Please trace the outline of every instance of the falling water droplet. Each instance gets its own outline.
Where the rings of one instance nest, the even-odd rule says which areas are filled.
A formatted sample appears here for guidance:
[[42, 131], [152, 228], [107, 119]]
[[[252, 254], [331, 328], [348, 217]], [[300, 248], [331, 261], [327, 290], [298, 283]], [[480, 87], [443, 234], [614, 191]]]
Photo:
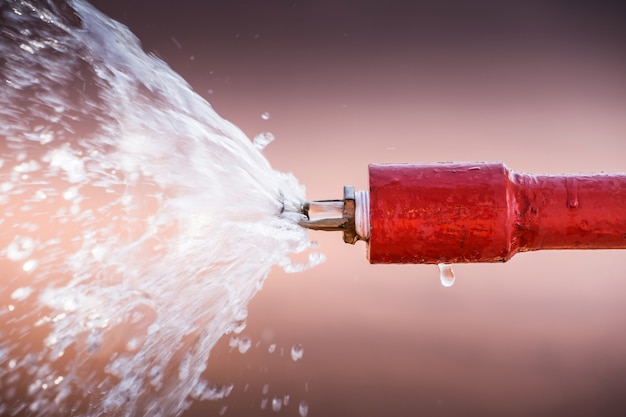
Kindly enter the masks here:
[[306, 417], [308, 414], [309, 407], [306, 401], [302, 400], [299, 404], [299, 415], [302, 417]]
[[282, 399], [278, 397], [274, 397], [272, 400], [272, 410], [276, 412], [280, 411], [282, 407]]
[[275, 136], [270, 132], [262, 132], [255, 136], [253, 140], [253, 144], [257, 149], [262, 150], [266, 148], [273, 140], [274, 142]]
[[18, 165], [13, 168], [15, 172], [24, 173], [33, 172], [39, 170], [42, 166], [37, 162], [34, 160], [32, 160], [28, 162], [24, 162]]
[[240, 337], [238, 344], [238, 348], [239, 352], [243, 354], [247, 352], [250, 348], [252, 344], [251, 338], [247, 337], [242, 337], [241, 339]]
[[303, 356], [303, 347], [301, 344], [297, 344], [292, 347], [291, 352], [291, 357], [293, 361], [299, 361]]
[[72, 187], [63, 192], [63, 197], [64, 199], [69, 201], [74, 199], [76, 198], [78, 194], [78, 190], [77, 187]]
[[22, 269], [26, 272], [31, 272], [36, 269], [39, 263], [36, 259], [30, 259], [23, 264]]
[[264, 112], [263, 114], [262, 112], [261, 118], [266, 121], [270, 119], [270, 113], [268, 112]]
[[14, 188], [14, 184], [10, 182], [2, 182], [4, 183], [0, 184], [0, 192], [2, 193], [6, 193]]
[[6, 253], [7, 258], [14, 261], [19, 261], [28, 258], [32, 253], [34, 249], [34, 241], [30, 237], [22, 236], [15, 236], [12, 242], [8, 245]]
[[41, 201], [46, 199], [47, 198], [47, 194], [41, 190], [37, 190], [35, 194], [35, 200], [37, 201]]
[[33, 290], [31, 287], [21, 287], [12, 292], [11, 297], [11, 299], [17, 301], [21, 301], [27, 298], [32, 294]]
[[229, 346], [230, 348], [234, 348], [238, 347], [239, 343], [239, 338], [234, 336], [232, 336], [229, 340]]
[[136, 337], [131, 337], [128, 341], [125, 348], [131, 352], [133, 352], [137, 351], [141, 344], [141, 339]]
[[274, 352], [276, 348], [276, 345], [277, 344], [273, 343], [269, 345], [268, 350], [269, 353], [273, 353]]
[[46, 132], [42, 132], [39, 136], [40, 143], [43, 145], [47, 144], [53, 141], [54, 139], [54, 135], [53, 133], [49, 131], [44, 131]]
[[455, 275], [451, 264], [439, 263], [438, 265], [440, 272], [440, 278], [441, 284], [445, 287], [450, 287], [454, 285], [455, 279]]

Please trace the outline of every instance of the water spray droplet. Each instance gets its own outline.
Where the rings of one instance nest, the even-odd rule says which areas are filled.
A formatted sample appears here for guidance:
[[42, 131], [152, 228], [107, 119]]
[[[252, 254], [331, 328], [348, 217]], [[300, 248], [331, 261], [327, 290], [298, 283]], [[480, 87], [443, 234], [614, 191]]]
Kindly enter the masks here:
[[25, 236], [21, 236], [17, 235], [12, 241], [7, 248], [6, 254], [8, 259], [15, 261], [19, 261], [28, 258], [32, 254], [35, 245], [33, 239], [29, 237]]
[[131, 352], [136, 352], [142, 344], [142, 340], [141, 339], [136, 337], [131, 337], [126, 344], [126, 349]]
[[72, 187], [63, 192], [63, 198], [66, 200], [73, 200], [78, 195], [78, 191], [77, 187]]
[[35, 194], [35, 200], [38, 201], [42, 201], [46, 199], [47, 198], [47, 194], [43, 191], [41, 190], [37, 190]]
[[235, 334], [240, 334], [246, 328], [247, 324], [246, 320], [245, 319], [243, 320], [239, 320], [234, 323], [232, 332]]
[[274, 397], [272, 400], [272, 410], [275, 412], [277, 412], [281, 410], [282, 406], [282, 399], [278, 397]]
[[274, 352], [276, 348], [276, 345], [277, 344], [273, 343], [269, 345], [268, 350], [269, 353], [273, 353]]
[[32, 160], [28, 162], [24, 162], [14, 167], [14, 171], [16, 172], [23, 173], [27, 173], [36, 171], [40, 169], [41, 168], [40, 164], [35, 161], [36, 160]]
[[52, 132], [46, 131], [44, 132], [42, 132], [39, 136], [40, 143], [43, 145], [47, 144], [53, 141], [54, 139], [54, 135]]
[[294, 362], [301, 360], [303, 356], [303, 352], [304, 350], [302, 345], [301, 344], [297, 344], [291, 347], [291, 357]]
[[299, 404], [299, 408], [298, 406], [299, 411], [299, 415], [302, 417], [307, 417], [309, 409], [308, 403], [306, 401], [302, 400]]
[[252, 344], [251, 338], [247, 337], [242, 337], [241, 339], [240, 337], [238, 344], [238, 348], [239, 352], [243, 354], [247, 352], [250, 348]]
[[170, 37], [170, 38], [174, 44], [175, 44], [178, 49], [182, 49], [182, 46], [178, 40], [173, 36]]
[[232, 336], [229, 340], [229, 347], [232, 348], [237, 348], [239, 344], [239, 338], [234, 336]]
[[270, 119], [270, 113], [268, 112], [264, 112], [263, 114], [262, 112], [261, 118], [266, 121]]
[[262, 150], [266, 148], [273, 140], [274, 142], [275, 136], [270, 132], [262, 132], [255, 136], [253, 140], [253, 144], [257, 149]]
[[451, 265], [449, 264], [439, 263], [438, 265], [440, 272], [440, 278], [441, 284], [445, 287], [453, 287], [455, 280], [455, 275]]
[[39, 263], [36, 259], [30, 259], [24, 263], [22, 267], [23, 271], [27, 272], [31, 272], [36, 269]]
[[28, 287], [21, 287], [23, 288], [19, 288], [12, 292], [11, 297], [11, 299], [17, 301], [21, 301], [27, 298], [32, 294], [33, 290], [32, 288]]
[[0, 192], [5, 193], [6, 193], [12, 189], [14, 188], [14, 184], [10, 182], [2, 182], [4, 183], [0, 184]]

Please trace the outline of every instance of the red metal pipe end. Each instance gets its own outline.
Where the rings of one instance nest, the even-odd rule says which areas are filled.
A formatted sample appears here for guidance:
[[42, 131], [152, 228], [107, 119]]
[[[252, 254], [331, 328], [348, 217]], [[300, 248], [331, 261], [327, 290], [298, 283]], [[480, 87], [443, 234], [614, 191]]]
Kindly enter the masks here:
[[439, 263], [504, 262], [518, 252], [545, 249], [591, 249], [626, 248], [626, 174], [569, 175], [547, 176], [511, 172], [503, 163], [417, 164], [373, 164], [369, 166], [370, 182], [370, 230], [368, 248], [368, 256], [371, 263]]

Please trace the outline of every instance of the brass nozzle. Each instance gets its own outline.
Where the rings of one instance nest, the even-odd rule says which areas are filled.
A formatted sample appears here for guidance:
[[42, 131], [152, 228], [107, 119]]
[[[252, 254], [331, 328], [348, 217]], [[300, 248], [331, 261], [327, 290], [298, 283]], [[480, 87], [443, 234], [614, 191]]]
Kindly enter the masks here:
[[[354, 244], [358, 239], [355, 223], [355, 191], [353, 186], [344, 186], [344, 200], [329, 200], [307, 201], [302, 206], [302, 214], [306, 217], [299, 221], [300, 226], [314, 230], [335, 231], [343, 231], [343, 240], [347, 243]], [[317, 213], [321, 218], [315, 218]], [[328, 215], [332, 217], [323, 217]]]

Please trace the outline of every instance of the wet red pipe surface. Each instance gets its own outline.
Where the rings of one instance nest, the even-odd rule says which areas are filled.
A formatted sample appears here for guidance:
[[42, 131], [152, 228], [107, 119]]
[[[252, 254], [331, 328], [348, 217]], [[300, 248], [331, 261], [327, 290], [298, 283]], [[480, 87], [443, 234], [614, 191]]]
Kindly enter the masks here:
[[503, 163], [419, 164], [373, 164], [369, 166], [370, 186], [370, 234], [368, 253], [370, 263], [440, 263], [505, 262], [518, 252], [548, 249], [626, 249], [626, 174], [558, 175], [533, 175], [511, 171]]

